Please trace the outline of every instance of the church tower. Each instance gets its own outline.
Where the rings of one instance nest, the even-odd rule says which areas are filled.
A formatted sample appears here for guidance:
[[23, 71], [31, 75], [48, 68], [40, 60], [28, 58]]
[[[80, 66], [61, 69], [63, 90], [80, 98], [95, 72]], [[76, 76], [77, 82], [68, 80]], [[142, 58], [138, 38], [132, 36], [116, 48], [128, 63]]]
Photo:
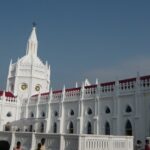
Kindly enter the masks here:
[[16, 63], [12, 63], [12, 61], [10, 62], [8, 76], [7, 81], [7, 85], [6, 89], [7, 91], [11, 91], [13, 93], [21, 99], [27, 98], [35, 94], [46, 92], [50, 91], [49, 90], [50, 82], [50, 65], [47, 64], [47, 62], [44, 64], [37, 55], [38, 46], [38, 42], [36, 34], [36, 28], [34, 25], [30, 36], [27, 43], [26, 55], [24, 56], [20, 59], [18, 59]]

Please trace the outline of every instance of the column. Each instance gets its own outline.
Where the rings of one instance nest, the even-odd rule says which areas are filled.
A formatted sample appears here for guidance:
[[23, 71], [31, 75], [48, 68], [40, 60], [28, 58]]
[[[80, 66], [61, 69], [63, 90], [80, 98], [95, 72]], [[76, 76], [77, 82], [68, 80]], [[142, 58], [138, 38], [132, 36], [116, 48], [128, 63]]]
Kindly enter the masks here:
[[59, 131], [58, 131], [60, 134], [63, 133], [63, 129], [64, 117], [63, 118], [64, 110], [63, 106], [64, 108], [63, 104], [64, 106], [65, 93], [65, 86], [64, 86], [62, 91], [62, 95], [61, 100], [59, 103], [59, 112], [58, 125], [59, 129], [58, 127]]
[[114, 114], [116, 121], [116, 130], [115, 130], [117, 135], [121, 135], [121, 109], [120, 100], [119, 93], [120, 95], [119, 90], [119, 82], [120, 81], [116, 80], [115, 85], [115, 90], [114, 103], [115, 103], [114, 106], [115, 107], [114, 110], [115, 111]]

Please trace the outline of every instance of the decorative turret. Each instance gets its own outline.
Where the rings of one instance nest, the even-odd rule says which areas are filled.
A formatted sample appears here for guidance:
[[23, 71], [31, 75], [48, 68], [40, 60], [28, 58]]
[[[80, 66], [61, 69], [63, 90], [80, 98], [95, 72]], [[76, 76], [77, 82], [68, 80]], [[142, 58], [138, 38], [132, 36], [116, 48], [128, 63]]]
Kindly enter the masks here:
[[27, 99], [31, 96], [36, 94], [48, 92], [49, 91], [50, 81], [50, 68], [47, 62], [44, 64], [37, 55], [38, 43], [36, 33], [36, 28], [34, 23], [33, 26], [32, 31], [31, 33], [28, 40], [26, 51], [26, 55], [17, 60], [17, 62], [12, 64], [12, 62], [10, 62], [10, 64], [7, 82], [7, 91], [11, 91], [14, 95], [19, 97], [21, 100], [26, 99]]
[[36, 33], [36, 28], [34, 23], [33, 26], [31, 34], [28, 41], [27, 46], [26, 55], [37, 56], [38, 43]]

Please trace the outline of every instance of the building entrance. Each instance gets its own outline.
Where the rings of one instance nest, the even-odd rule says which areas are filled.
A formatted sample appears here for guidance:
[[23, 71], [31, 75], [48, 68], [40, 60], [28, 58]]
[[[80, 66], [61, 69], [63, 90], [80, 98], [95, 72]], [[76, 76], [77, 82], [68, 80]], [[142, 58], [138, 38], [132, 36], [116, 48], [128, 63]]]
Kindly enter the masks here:
[[10, 146], [8, 142], [6, 141], [0, 141], [0, 150], [9, 150]]

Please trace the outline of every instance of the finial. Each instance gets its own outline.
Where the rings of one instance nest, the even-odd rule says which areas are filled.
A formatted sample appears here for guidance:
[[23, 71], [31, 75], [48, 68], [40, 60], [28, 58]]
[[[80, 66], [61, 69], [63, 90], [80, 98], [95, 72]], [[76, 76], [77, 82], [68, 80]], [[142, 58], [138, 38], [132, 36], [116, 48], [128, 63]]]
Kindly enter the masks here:
[[98, 85], [98, 78], [96, 78], [95, 84]]
[[32, 24], [35, 29], [36, 26], [36, 22], [33, 22]]
[[63, 92], [65, 92], [65, 88], [66, 89], [64, 84], [63, 88]]
[[75, 86], [75, 88], [78, 88], [78, 83], [76, 81]]

